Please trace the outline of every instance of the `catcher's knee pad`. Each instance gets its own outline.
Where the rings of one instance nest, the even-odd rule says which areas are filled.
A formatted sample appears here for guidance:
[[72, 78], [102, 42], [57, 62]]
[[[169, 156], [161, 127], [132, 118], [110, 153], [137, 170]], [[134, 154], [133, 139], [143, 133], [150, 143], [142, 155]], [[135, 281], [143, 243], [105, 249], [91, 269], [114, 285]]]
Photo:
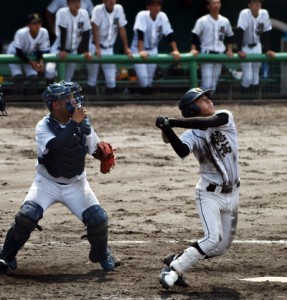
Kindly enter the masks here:
[[15, 224], [14, 226], [16, 230], [20, 233], [25, 234], [29, 234], [37, 227], [38, 223], [38, 222], [43, 216], [43, 209], [41, 206], [34, 202], [30, 201], [26, 201], [21, 207], [15, 218]]
[[82, 215], [84, 224], [87, 226], [88, 231], [88, 235], [101, 236], [107, 234], [108, 228], [108, 216], [105, 210], [99, 205], [93, 205], [84, 211]]

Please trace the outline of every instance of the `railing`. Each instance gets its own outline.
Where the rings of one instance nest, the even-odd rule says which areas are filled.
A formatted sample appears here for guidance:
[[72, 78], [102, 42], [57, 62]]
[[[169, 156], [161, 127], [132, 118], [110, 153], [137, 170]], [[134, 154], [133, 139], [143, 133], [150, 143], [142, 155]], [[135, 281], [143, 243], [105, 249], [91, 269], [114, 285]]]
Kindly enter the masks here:
[[[182, 82], [186, 83], [186, 88], [197, 86], [200, 86], [200, 80], [198, 76], [198, 65], [201, 63], [221, 63], [226, 65], [239, 67], [241, 62], [265, 62], [272, 66], [277, 66], [269, 77], [270, 86], [276, 82], [277, 90], [277, 95], [279, 98], [286, 97], [287, 93], [287, 88], [285, 88], [287, 75], [287, 53], [276, 53], [276, 57], [272, 59], [268, 58], [265, 54], [249, 54], [245, 59], [241, 59], [236, 53], [232, 58], [224, 54], [199, 54], [198, 56], [194, 56], [189, 53], [185, 54], [182, 54], [178, 63], [185, 64], [187, 71], [187, 75], [183, 78], [174, 78], [164, 79], [160, 81], [155, 81], [156, 83], [168, 86], [171, 81], [175, 84]], [[150, 56], [144, 61], [139, 55], [135, 55], [132, 60], [125, 55], [102, 56], [101, 58], [93, 57], [92, 61], [88, 61], [81, 55], [77, 55], [69, 54], [64, 61], [59, 59], [58, 55], [52, 54], [44, 54], [44, 63], [53, 62], [57, 64], [57, 80], [61, 80], [65, 78], [65, 63], [74, 62], [79, 64], [96, 63], [104, 63], [106, 64], [113, 63], [117, 65], [131, 66], [134, 64], [147, 64], [154, 63], [167, 66], [176, 62], [170, 54], [159, 54], [156, 56]], [[21, 64], [24, 62], [16, 56], [7, 54], [0, 54], [0, 66], [6, 64], [17, 63]], [[220, 80], [227, 84], [238, 82], [239, 80], [230, 76], [228, 79], [224, 78]], [[226, 98], [230, 99], [232, 98], [230, 86]], [[137, 83], [125, 82], [125, 86], [134, 85]], [[4, 86], [6, 81], [4, 77]]]

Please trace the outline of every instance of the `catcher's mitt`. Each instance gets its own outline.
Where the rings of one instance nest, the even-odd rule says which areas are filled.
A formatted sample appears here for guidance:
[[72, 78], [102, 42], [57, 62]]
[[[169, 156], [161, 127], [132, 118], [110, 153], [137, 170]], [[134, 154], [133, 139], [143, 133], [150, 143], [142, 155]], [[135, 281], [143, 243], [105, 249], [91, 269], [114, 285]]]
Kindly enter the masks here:
[[96, 159], [100, 160], [101, 163], [100, 167], [100, 171], [104, 174], [108, 173], [113, 166], [115, 166], [115, 149], [112, 148], [111, 144], [110, 144], [106, 142], [100, 142], [96, 145], [98, 146], [96, 151], [93, 155]]

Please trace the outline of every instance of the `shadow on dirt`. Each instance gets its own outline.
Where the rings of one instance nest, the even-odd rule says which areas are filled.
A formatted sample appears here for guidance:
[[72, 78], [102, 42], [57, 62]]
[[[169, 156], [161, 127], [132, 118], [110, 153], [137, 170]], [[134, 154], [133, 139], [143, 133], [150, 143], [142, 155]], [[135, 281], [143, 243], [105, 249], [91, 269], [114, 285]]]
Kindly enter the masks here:
[[196, 292], [178, 291], [162, 291], [160, 295], [162, 300], [167, 300], [171, 299], [175, 296], [181, 295], [185, 297], [188, 297], [188, 299], [197, 300], [236, 300], [240, 299], [241, 294], [235, 290], [234, 289], [222, 288], [212, 288], [214, 289], [210, 292], [204, 292], [200, 293]]
[[93, 270], [85, 274], [67, 274], [63, 273], [59, 274], [58, 273], [54, 275], [52, 274], [23, 274], [11, 274], [8, 276], [18, 280], [25, 281], [31, 281], [45, 283], [57, 283], [62, 284], [60, 283], [81, 282], [87, 282], [91, 280], [95, 281], [99, 283], [103, 283], [110, 282], [114, 281], [114, 278], [110, 277], [109, 274], [101, 270]]

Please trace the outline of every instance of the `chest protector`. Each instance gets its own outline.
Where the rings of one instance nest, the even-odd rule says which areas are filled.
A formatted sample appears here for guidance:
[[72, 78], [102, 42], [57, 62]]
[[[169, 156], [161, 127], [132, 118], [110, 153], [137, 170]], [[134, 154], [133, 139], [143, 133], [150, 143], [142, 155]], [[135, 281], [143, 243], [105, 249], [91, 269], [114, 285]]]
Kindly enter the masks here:
[[[73, 136], [69, 141], [66, 146], [61, 149], [55, 150], [50, 150], [47, 154], [43, 155], [43, 158], [39, 159], [39, 163], [43, 163], [50, 175], [57, 178], [61, 176], [67, 178], [72, 178], [77, 175], [81, 175], [84, 170], [85, 166], [85, 157], [88, 151], [88, 148], [86, 144], [86, 139], [85, 135], [81, 133], [79, 126]], [[57, 136], [63, 129], [53, 118], [49, 117], [46, 121], [46, 123], [52, 132]]]

